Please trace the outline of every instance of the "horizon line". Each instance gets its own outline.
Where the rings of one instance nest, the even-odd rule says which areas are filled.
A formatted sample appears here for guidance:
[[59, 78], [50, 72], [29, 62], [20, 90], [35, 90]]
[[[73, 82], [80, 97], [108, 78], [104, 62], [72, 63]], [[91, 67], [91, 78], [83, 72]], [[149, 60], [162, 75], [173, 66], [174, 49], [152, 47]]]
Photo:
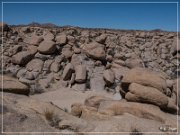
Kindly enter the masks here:
[[[116, 30], [125, 30], [129, 31], [127, 30], [132, 31], [130, 30], [135, 31], [151, 31], [158, 30], [166, 32], [180, 32], [180, 31], [170, 30], [163, 29], [159, 28], [146, 29], [142, 29], [138, 28], [140, 29], [136, 28], [138, 29], [130, 28], [118, 28], [108, 27], [110, 28], [106, 27], [91, 27], [85, 26], [71, 25], [67, 24], [65, 25], [61, 25], [54, 23], [49, 22], [45, 23], [35, 22], [30, 22], [32, 23], [22, 24], [9, 24], [7, 23], [9, 26], [18, 26], [22, 25], [27, 26], [32, 24], [35, 23], [43, 26], [45, 24], [51, 24], [56, 26], [54, 27], [69, 27], [67, 26], [72, 27], [76, 27], [86, 29], [101, 29]], [[3, 22], [5, 23], [7, 22]]]

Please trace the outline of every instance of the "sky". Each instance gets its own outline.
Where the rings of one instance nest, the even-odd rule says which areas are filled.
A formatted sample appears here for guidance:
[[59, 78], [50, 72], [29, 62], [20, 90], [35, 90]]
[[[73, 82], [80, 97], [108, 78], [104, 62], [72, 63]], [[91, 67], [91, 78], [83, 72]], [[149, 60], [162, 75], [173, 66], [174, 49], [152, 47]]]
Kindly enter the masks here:
[[61, 26], [68, 25], [84, 27], [93, 28], [105, 28], [122, 29], [126, 29], [147, 30], [160, 29], [168, 31], [177, 31], [177, 3], [3, 3], [3, 22], [13, 25], [22, 24], [28, 24], [32, 22], [47, 23], [52, 23]]

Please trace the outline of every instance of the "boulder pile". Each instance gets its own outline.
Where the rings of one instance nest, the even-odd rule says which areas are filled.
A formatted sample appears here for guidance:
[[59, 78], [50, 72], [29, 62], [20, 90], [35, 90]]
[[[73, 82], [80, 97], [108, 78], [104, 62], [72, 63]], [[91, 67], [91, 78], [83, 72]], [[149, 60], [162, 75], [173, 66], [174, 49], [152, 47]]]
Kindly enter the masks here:
[[[180, 103], [177, 99], [180, 97], [177, 86], [179, 79], [179, 42], [179, 38], [175, 32], [155, 31], [121, 30], [99, 29], [90, 29], [75, 27], [48, 27], [16, 26], [10, 26], [2, 22], [0, 26], [3, 30], [1, 43], [2, 49], [0, 50], [3, 76], [4, 85], [1, 87], [1, 91], [19, 94], [29, 95], [48, 91], [54, 84], [58, 84], [59, 88], [66, 87], [81, 92], [91, 91], [99, 93], [106, 91], [115, 94], [114, 101], [102, 98], [93, 99], [94, 107], [86, 105], [91, 103], [86, 101], [85, 105], [79, 104], [72, 105], [72, 110], [78, 108], [84, 117], [89, 115], [87, 110], [98, 113], [105, 115], [113, 115], [127, 113], [141, 117], [146, 114], [146, 118], [151, 118], [160, 121], [166, 121], [159, 111], [161, 110], [175, 114], [178, 113], [178, 105], [180, 108]], [[155, 107], [152, 112], [148, 108]], [[74, 115], [79, 116], [75, 110]], [[159, 113], [155, 117], [155, 111]], [[143, 109], [139, 109], [141, 105]]]
[[[39, 82], [43, 79], [47, 78], [52, 75], [52, 79], [61, 83], [63, 87], [69, 86], [75, 89], [84, 91], [89, 89], [92, 90], [102, 90], [115, 91], [115, 88], [122, 84], [122, 87], [128, 86], [128, 91], [120, 94], [126, 94], [125, 98], [132, 101], [136, 100], [140, 100], [143, 102], [152, 102], [147, 99], [141, 99], [142, 97], [138, 94], [138, 90], [142, 95], [147, 92], [155, 93], [157, 97], [163, 94], [162, 97], [166, 96], [171, 97], [173, 94], [174, 85], [168, 87], [165, 80], [171, 80], [173, 83], [178, 74], [177, 64], [177, 59], [179, 54], [178, 47], [176, 47], [178, 41], [176, 33], [159, 31], [129, 31], [98, 29], [87, 29], [71, 27], [63, 28], [50, 28], [32, 27], [28, 26], [24, 27], [11, 27], [6, 24], [0, 24], [4, 27], [3, 44], [3, 67], [4, 71], [10, 72], [21, 81], [28, 83]], [[161, 107], [160, 103], [157, 104]], [[165, 101], [167, 104], [167, 98]], [[52, 82], [47, 82], [48, 84]]]

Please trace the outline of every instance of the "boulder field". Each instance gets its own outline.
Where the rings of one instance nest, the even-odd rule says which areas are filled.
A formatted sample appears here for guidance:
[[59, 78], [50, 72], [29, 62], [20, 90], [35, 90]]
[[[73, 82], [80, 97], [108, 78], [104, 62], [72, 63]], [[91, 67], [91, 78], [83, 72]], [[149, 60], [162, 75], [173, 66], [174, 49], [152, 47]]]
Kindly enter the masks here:
[[2, 65], [0, 79], [2, 84], [0, 90], [3, 97], [1, 105], [2, 106], [1, 113], [4, 117], [3, 126], [4, 132], [70, 132], [74, 134], [90, 134], [87, 132], [107, 132], [108, 135], [114, 132], [126, 132], [127, 135], [140, 134], [146, 135], [146, 132], [157, 132], [167, 134], [175, 134], [178, 130], [177, 124], [180, 104], [179, 100], [180, 94], [178, 87], [179, 77], [179, 37], [177, 37], [177, 33], [158, 30], [147, 31], [131, 30], [96, 29], [73, 27], [49, 27], [39, 26], [37, 27], [29, 25], [25, 26], [10, 26], [1, 22], [0, 27], [4, 29], [0, 33], [3, 38], [1, 40], [1, 61]]

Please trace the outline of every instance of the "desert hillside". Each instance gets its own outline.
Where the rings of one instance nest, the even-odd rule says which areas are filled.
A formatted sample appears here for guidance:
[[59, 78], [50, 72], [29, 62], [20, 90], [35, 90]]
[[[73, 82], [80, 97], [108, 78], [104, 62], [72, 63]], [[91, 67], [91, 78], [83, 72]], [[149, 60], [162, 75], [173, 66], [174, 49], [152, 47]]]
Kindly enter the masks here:
[[118, 132], [126, 132], [122, 135], [146, 135], [146, 132], [157, 132], [168, 135], [173, 134], [178, 131], [177, 122], [178, 122], [177, 115], [180, 114], [178, 108], [180, 105], [178, 98], [180, 98], [180, 92], [177, 86], [179, 79], [179, 39], [176, 32], [170, 32], [158, 30], [149, 31], [131, 30], [96, 29], [75, 27], [68, 26], [60, 27], [49, 24], [43, 25], [32, 25], [10, 26], [2, 22], [0, 27], [3, 28], [1, 43], [1, 61], [2, 65], [1, 70], [1, 95], [3, 93], [3, 105], [1, 102], [3, 117], [3, 132], [59, 132], [63, 133], [67, 132], [75, 134], [90, 134], [89, 132], [99, 133], [103, 132], [109, 135]]

